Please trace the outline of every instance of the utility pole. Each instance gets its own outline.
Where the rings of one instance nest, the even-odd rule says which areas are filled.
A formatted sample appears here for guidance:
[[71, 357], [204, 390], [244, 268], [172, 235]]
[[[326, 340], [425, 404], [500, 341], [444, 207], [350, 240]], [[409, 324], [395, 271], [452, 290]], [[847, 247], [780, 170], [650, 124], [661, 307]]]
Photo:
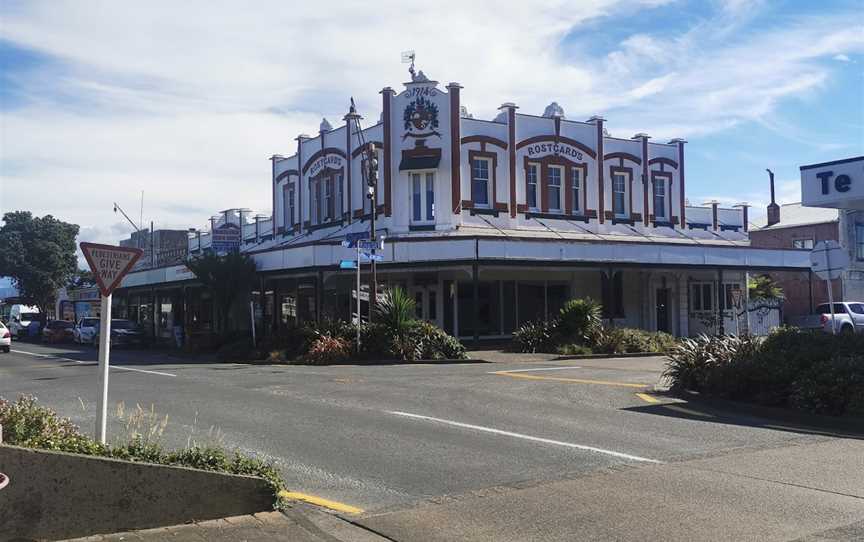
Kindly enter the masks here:
[[[370, 240], [377, 244], [376, 231], [377, 199], [376, 193], [378, 173], [378, 159], [375, 153], [374, 144], [370, 142], [367, 149], [367, 156], [368, 172], [367, 179], [368, 191], [367, 196], [371, 201]], [[375, 255], [377, 249], [373, 248], [372, 251], [373, 258], [371, 260], [371, 280], [369, 310], [369, 321], [372, 322], [375, 307], [377, 303], [377, 273]]]

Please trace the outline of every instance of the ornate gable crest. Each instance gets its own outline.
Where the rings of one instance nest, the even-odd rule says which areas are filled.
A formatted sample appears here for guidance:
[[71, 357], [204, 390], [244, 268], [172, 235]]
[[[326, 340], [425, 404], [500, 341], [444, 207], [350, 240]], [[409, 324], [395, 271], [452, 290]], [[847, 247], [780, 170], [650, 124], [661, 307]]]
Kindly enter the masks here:
[[439, 111], [436, 104], [422, 95], [419, 95], [415, 100], [410, 102], [406, 107], [403, 116], [405, 133], [403, 140], [409, 137], [413, 137], [417, 138], [435, 136], [441, 137], [441, 135], [437, 130], [439, 123]]

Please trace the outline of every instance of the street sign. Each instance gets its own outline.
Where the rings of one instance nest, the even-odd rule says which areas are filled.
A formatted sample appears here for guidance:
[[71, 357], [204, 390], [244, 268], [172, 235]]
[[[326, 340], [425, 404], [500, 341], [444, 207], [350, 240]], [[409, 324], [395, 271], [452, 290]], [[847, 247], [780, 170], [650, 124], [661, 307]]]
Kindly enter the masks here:
[[122, 279], [132, 268], [143, 253], [142, 249], [137, 248], [106, 245], [82, 242], [80, 247], [95, 277], [100, 290], [103, 296], [109, 296], [120, 283]]
[[365, 252], [362, 252], [362, 257], [372, 261], [383, 261], [384, 258], [383, 255], [377, 254], [373, 254]]
[[816, 244], [810, 255], [811, 265], [811, 270], [820, 278], [827, 280], [839, 278], [849, 264], [849, 258], [848, 253], [835, 241], [829, 240], [827, 241], [821, 241]]
[[353, 270], [357, 268], [357, 264], [355, 260], [341, 260], [339, 265], [340, 269], [349, 269]]
[[106, 443], [108, 390], [108, 382], [110, 359], [112, 292], [120, 283], [122, 279], [132, 268], [144, 251], [138, 248], [113, 246], [82, 242], [80, 247], [95, 277], [102, 295], [101, 303], [98, 363], [98, 373], [99, 393], [97, 397], [97, 408], [96, 437], [102, 444]]
[[346, 234], [345, 239], [346, 241], [355, 243], [360, 240], [364, 240], [369, 238], [369, 231], [358, 232], [350, 233]]
[[379, 241], [367, 240], [361, 240], [357, 242], [357, 246], [362, 250], [378, 250], [383, 249], [383, 239]]

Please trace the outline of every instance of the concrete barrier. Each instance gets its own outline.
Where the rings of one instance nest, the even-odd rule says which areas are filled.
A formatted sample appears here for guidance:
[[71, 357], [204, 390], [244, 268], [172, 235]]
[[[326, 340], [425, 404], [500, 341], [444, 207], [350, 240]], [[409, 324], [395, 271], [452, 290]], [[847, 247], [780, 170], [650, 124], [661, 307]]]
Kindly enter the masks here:
[[271, 510], [274, 498], [265, 481], [259, 478], [216, 473], [180, 467], [172, 467], [0, 445], [0, 470], [10, 477], [11, 483], [0, 492], [0, 541], [67, 538], [179, 524], [195, 520], [205, 520]]

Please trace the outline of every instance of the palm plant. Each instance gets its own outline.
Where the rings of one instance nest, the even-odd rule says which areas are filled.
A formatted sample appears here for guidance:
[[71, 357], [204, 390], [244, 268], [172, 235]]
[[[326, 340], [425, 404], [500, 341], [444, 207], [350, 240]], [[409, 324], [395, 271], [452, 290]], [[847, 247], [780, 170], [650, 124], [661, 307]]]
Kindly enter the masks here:
[[397, 287], [384, 291], [375, 306], [375, 312], [377, 323], [384, 326], [392, 336], [393, 347], [394, 353], [402, 359], [414, 359], [413, 351], [416, 345], [410, 344], [410, 331], [415, 320], [416, 301], [403, 289]]
[[783, 291], [779, 284], [771, 277], [767, 274], [752, 276], [748, 283], [749, 295], [750, 299], [776, 300], [783, 300], [785, 296]]
[[574, 299], [567, 302], [560, 310], [556, 332], [562, 340], [571, 343], [584, 344], [592, 342], [601, 328], [602, 322], [601, 318], [602, 310], [601, 304], [590, 298]]

